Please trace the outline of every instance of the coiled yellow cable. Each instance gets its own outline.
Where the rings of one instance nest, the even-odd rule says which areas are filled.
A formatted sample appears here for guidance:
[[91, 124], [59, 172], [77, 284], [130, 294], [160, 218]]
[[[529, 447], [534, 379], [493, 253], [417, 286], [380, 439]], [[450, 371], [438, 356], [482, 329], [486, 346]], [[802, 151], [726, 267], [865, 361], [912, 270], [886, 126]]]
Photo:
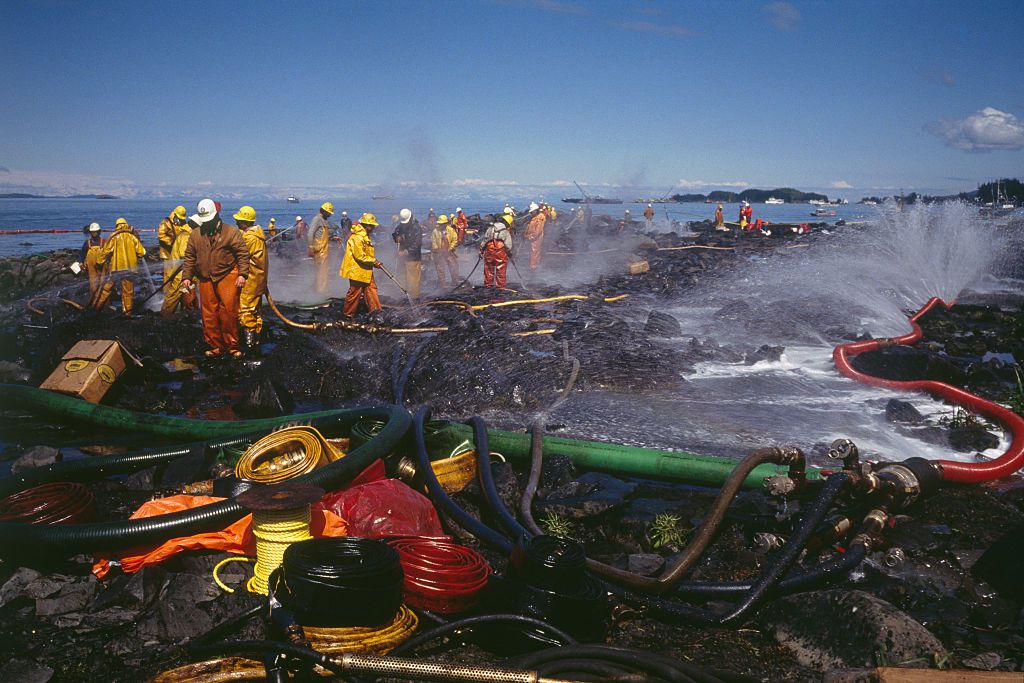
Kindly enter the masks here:
[[237, 556], [235, 557], [229, 557], [219, 562], [214, 568], [212, 574], [215, 583], [223, 590], [228, 593], [232, 593], [236, 590], [228, 586], [220, 579], [219, 574], [220, 569], [227, 564], [234, 562], [241, 562], [252, 563], [256, 561], [249, 557], [241, 556]]
[[393, 621], [385, 626], [375, 628], [365, 627], [328, 628], [303, 626], [303, 632], [315, 650], [332, 654], [338, 653], [369, 654], [385, 654], [407, 640], [418, 626], [418, 618], [404, 603], [397, 612]]
[[264, 484], [274, 484], [306, 473], [336, 460], [344, 455], [324, 438], [319, 431], [311, 427], [291, 427], [268, 435], [248, 448], [236, 464], [235, 473], [237, 477]]
[[310, 531], [311, 512], [308, 505], [300, 509], [277, 511], [253, 511], [253, 531], [257, 548], [254, 575], [247, 583], [247, 589], [251, 592], [267, 595], [268, 591], [268, 583], [271, 573], [281, 566], [285, 550], [294, 543], [312, 538]]

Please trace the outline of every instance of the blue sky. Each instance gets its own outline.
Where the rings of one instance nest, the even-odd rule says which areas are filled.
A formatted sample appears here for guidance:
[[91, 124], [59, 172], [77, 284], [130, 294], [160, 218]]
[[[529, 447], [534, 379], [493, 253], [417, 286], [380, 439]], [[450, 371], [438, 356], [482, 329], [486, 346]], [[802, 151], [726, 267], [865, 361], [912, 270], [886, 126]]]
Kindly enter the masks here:
[[0, 77], [0, 190], [21, 187], [131, 193], [201, 187], [250, 188], [254, 192], [373, 187], [451, 193], [580, 183], [703, 192], [722, 187], [834, 188], [851, 197], [903, 188], [931, 191], [963, 190], [997, 176], [1024, 176], [1024, 83], [1020, 76], [1024, 12], [1019, 2], [576, 2], [569, 0], [409, 2], [68, 2], [52, 0], [0, 4], [0, 32], [5, 58]]

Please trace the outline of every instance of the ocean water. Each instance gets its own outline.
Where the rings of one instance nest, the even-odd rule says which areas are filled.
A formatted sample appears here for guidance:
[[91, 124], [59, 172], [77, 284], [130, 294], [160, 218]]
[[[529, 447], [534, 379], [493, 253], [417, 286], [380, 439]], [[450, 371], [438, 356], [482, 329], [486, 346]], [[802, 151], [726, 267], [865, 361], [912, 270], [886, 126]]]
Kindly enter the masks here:
[[[155, 228], [180, 202], [192, 213], [199, 197], [178, 200], [0, 199], [0, 257], [28, 254], [49, 250], [79, 247], [84, 239], [80, 229], [92, 222], [99, 222], [105, 232], [111, 231], [116, 219], [123, 216], [139, 230], [144, 244], [156, 244]], [[446, 200], [380, 200], [333, 198], [336, 210], [335, 221], [345, 209], [354, 219], [366, 211], [373, 212], [384, 226], [402, 208], [410, 208], [419, 219], [425, 217], [430, 208], [451, 213], [460, 205], [467, 214], [496, 212], [502, 209], [505, 201], [477, 201], [458, 203]], [[838, 217], [813, 219], [809, 216], [815, 207], [806, 204], [788, 205], [754, 204], [754, 216], [775, 222], [786, 222], [820, 220], [832, 222], [842, 218], [848, 221], [867, 220], [877, 215], [877, 207], [858, 205], [836, 206]], [[251, 204], [256, 210], [259, 223], [265, 227], [270, 217], [275, 217], [280, 228], [292, 226], [296, 215], [302, 215], [308, 222], [317, 210], [321, 201], [305, 200], [292, 205], [283, 200], [254, 200], [223, 201], [223, 209], [228, 216], [243, 204]], [[715, 205], [699, 203], [677, 204], [654, 204], [656, 228], [667, 230], [672, 229], [672, 221], [685, 222], [713, 218]], [[641, 219], [645, 204], [625, 203], [621, 205], [594, 205], [594, 215], [604, 214], [621, 217], [628, 208], [634, 219]], [[51, 230], [73, 230], [77, 232], [58, 234], [13, 234], [19, 230]], [[510, 197], [508, 201], [522, 211], [532, 200], [541, 198]], [[737, 220], [739, 204], [730, 204], [723, 209], [727, 220]], [[573, 209], [576, 205], [551, 201], [560, 213]]]

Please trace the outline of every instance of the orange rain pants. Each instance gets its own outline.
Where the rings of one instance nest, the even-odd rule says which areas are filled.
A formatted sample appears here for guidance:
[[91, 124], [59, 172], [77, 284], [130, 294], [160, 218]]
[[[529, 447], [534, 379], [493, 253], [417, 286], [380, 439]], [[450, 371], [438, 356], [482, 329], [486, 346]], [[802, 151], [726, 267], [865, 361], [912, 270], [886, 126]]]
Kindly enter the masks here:
[[209, 281], [199, 281], [199, 292], [204, 338], [211, 351], [221, 354], [237, 351], [238, 345], [238, 336], [237, 323], [239, 304], [239, 288], [235, 286], [238, 275], [237, 268], [233, 270], [216, 283]]
[[350, 318], [354, 316], [358, 311], [360, 300], [365, 301], [369, 313], [373, 313], [382, 309], [377, 290], [375, 279], [371, 277], [370, 283], [363, 283], [349, 278], [350, 286], [346, 295], [343, 308], [343, 315]]

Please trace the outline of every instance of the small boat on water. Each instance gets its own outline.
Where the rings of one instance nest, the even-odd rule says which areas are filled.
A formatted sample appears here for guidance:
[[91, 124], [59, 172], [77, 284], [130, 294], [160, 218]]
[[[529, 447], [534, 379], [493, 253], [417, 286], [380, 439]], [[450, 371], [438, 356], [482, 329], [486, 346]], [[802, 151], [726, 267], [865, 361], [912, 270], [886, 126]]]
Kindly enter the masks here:
[[298, 203], [300, 202], [299, 198], [298, 198], [294, 196], [288, 196], [287, 198], [287, 202], [290, 203]]
[[393, 200], [395, 196], [391, 195], [372, 195], [372, 200], [378, 201], [389, 200]]
[[837, 214], [834, 209], [827, 208], [823, 206], [821, 206], [809, 215], [816, 217], [835, 217]]
[[596, 196], [590, 196], [588, 197], [580, 198], [570, 197], [561, 199], [563, 202], [573, 204], [623, 204], [623, 199], [607, 198]]
[[769, 197], [763, 202], [767, 205], [781, 205], [786, 203], [783, 199], [773, 197]]

